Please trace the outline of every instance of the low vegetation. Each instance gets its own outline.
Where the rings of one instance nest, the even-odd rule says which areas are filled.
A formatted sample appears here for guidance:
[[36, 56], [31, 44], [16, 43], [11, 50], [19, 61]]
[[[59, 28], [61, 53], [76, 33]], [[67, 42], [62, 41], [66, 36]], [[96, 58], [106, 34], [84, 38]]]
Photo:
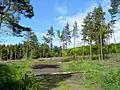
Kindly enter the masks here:
[[37, 88], [40, 88], [39, 83], [33, 78], [35, 77], [30, 78], [25, 75], [27, 73], [32, 73], [32, 71], [31, 67], [33, 63], [31, 62], [34, 62], [30, 60], [27, 60], [19, 62], [15, 62], [1, 63], [0, 66], [0, 90], [40, 90]]
[[63, 81], [64, 82], [59, 83], [60, 87], [59, 85], [58, 90], [72, 90], [69, 86], [68, 84], [67, 86], [67, 83]]
[[82, 83], [81, 80], [80, 78], [80, 80], [81, 84], [80, 82], [80, 86], [82, 86], [86, 88], [90, 88], [87, 90], [96, 90], [95, 87], [96, 83], [99, 87], [96, 88], [101, 88], [101, 90], [119, 90], [120, 88], [120, 84], [119, 80], [120, 74], [119, 66], [116, 66], [115, 63], [117, 62], [113, 61], [115, 62], [107, 61], [90, 61], [86, 60], [84, 61], [80, 61], [74, 62], [74, 61], [67, 63], [62, 64], [61, 66], [61, 70], [63, 71], [67, 71], [70, 72], [68, 71], [74, 72], [78, 71], [80, 72], [79, 75], [80, 75], [82, 79]]

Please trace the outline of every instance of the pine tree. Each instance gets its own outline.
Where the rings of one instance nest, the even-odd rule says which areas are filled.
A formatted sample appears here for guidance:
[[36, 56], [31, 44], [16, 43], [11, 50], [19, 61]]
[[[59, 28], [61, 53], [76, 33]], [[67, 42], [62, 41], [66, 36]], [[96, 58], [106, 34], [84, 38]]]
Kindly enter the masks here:
[[63, 43], [67, 50], [68, 45], [70, 45], [71, 41], [71, 32], [69, 28], [69, 25], [68, 22], [62, 32], [63, 36]]
[[10, 28], [10, 30], [12, 30], [14, 32], [13, 35], [20, 36], [21, 32], [24, 31], [30, 31], [31, 29], [27, 27], [21, 26], [19, 22], [21, 19], [21, 15], [22, 15], [27, 18], [32, 18], [34, 15], [33, 8], [31, 4], [30, 5], [30, 0], [1, 0], [0, 3], [0, 27], [2, 27], [2, 25], [6, 26], [6, 28]]
[[[82, 31], [83, 39], [82, 37], [83, 42], [88, 42], [90, 46], [90, 60], [92, 60], [92, 42], [94, 38], [94, 34], [93, 36], [94, 33], [92, 33], [94, 28], [93, 23], [93, 19], [91, 11], [90, 13], [88, 13], [83, 22], [82, 28], [83, 27]], [[84, 46], [83, 47], [84, 49]]]
[[[111, 0], [111, 5], [110, 5], [111, 9], [109, 9], [109, 12], [111, 14], [112, 20], [111, 20], [112, 22], [114, 24], [116, 20], [119, 20], [119, 18], [120, 18], [118, 14], [120, 13], [120, 7], [119, 7], [120, 6], [120, 0]], [[117, 16], [118, 18], [116, 18]], [[116, 19], [115, 18], [116, 18]]]
[[73, 27], [72, 36], [74, 39], [74, 49], [76, 46], [76, 39], [79, 37], [78, 34], [79, 29], [78, 28], [77, 22], [75, 20]]
[[[27, 46], [26, 53], [26, 55], [32, 57], [33, 59], [33, 54], [39, 52], [35, 50], [37, 50], [36, 47], [37, 49], [39, 45], [37, 37], [34, 32], [27, 32], [25, 35], [25, 42]], [[29, 52], [28, 53], [28, 51], [29, 51]]]
[[99, 56], [100, 54], [100, 59], [103, 60], [105, 56], [104, 55], [105, 52], [102, 52], [106, 50], [103, 50], [104, 45], [105, 47], [106, 39], [108, 38], [108, 34], [112, 33], [111, 32], [109, 28], [108, 30], [108, 24], [105, 23], [105, 19], [104, 15], [105, 17], [105, 12], [103, 12], [103, 10], [100, 4], [97, 8], [94, 8], [93, 15], [95, 24], [94, 22], [95, 29], [94, 27], [94, 32], [97, 34], [94, 34], [94, 35], [96, 39], [95, 41], [98, 46]]
[[[120, 11], [120, 0], [111, 0], [111, 6], [110, 4], [111, 9], [108, 10], [111, 15], [111, 21], [109, 25], [111, 29], [113, 32], [114, 39], [115, 47], [115, 52], [117, 53], [117, 49], [116, 40], [115, 36], [114, 25], [116, 22], [117, 21], [120, 19], [120, 15], [119, 17]], [[116, 54], [116, 55], [117, 55], [118, 54]]]
[[50, 41], [50, 46], [52, 50], [53, 45], [52, 41], [54, 36], [54, 30], [52, 26], [51, 26], [49, 30], [48, 28], [48, 31], [46, 35], [47, 35], [47, 37]]
[[60, 56], [62, 56], [62, 46], [61, 45], [63, 40], [63, 36], [64, 36], [62, 32], [59, 30], [57, 31], [57, 35], [60, 41]]
[[[83, 36], [83, 40], [91, 43], [93, 41], [97, 47], [98, 53], [96, 53], [100, 55], [100, 59], [103, 60], [104, 57], [103, 48], [105, 44], [105, 42], [111, 32], [111, 31], [108, 26], [109, 25], [105, 23], [105, 17], [104, 19], [105, 13], [105, 11], [104, 13], [100, 4], [98, 7], [95, 7], [92, 13], [88, 13], [88, 14], [84, 20], [83, 23], [85, 24], [81, 26], [83, 26], [82, 34]], [[91, 46], [93, 44], [90, 44], [90, 48]], [[90, 51], [91, 53], [91, 48]]]

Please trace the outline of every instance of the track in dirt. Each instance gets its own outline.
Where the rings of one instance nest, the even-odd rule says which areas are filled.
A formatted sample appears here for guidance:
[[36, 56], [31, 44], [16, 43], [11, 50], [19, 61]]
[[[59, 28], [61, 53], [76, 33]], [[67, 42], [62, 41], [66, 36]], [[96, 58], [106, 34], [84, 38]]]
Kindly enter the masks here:
[[78, 83], [79, 79], [80, 80], [78, 75], [69, 74], [65, 74], [61, 75], [62, 74], [58, 75], [60, 74], [56, 75], [52, 75], [52, 73], [57, 73], [62, 72], [60, 69], [60, 64], [63, 64], [61, 63], [48, 63], [50, 64], [46, 63], [35, 63], [35, 65], [33, 67], [34, 73], [37, 74], [45, 74], [47, 75], [42, 75], [42, 77], [38, 77], [40, 76], [36, 77], [44, 84], [42, 84], [43, 88], [40, 90], [60, 90], [58, 89], [59, 87], [59, 83], [63, 81], [64, 81], [70, 86], [71, 90], [81, 90], [83, 89], [80, 89], [80, 85]]
[[44, 74], [49, 74], [54, 73], [61, 72], [60, 68], [60, 64], [56, 63], [48, 64], [43, 63], [40, 63], [36, 64], [33, 66], [33, 70], [35, 74], [41, 74], [39, 73]]

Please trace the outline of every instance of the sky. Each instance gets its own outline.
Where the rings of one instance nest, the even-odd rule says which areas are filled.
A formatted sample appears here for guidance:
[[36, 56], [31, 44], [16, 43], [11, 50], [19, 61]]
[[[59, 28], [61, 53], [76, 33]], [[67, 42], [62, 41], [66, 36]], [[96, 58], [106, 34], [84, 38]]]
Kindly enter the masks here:
[[[62, 30], [62, 29], [67, 22], [72, 26], [75, 20], [76, 21], [77, 21], [80, 30], [82, 29], [81, 25], [82, 25], [83, 18], [87, 15], [87, 13], [92, 11], [94, 7], [97, 7], [99, 3], [100, 4], [102, 5], [103, 9], [106, 13], [106, 22], [109, 21], [110, 16], [108, 12], [108, 11], [110, 4], [110, 0], [77, 0], [31, 0], [31, 4], [32, 4], [34, 8], [35, 16], [31, 19], [27, 19], [22, 17], [20, 23], [22, 25], [31, 27], [34, 32], [35, 32], [38, 38], [40, 43], [42, 43], [42, 36], [45, 35], [45, 34], [50, 27], [51, 26], [53, 26], [56, 34], [57, 29], [58, 30]], [[3, 36], [5, 37], [0, 37], [2, 40], [3, 38], [5, 42], [3, 43], [8, 44], [12, 44], [21, 43], [23, 40], [23, 38], [19, 38], [10, 36]], [[120, 27], [117, 23], [116, 25], [115, 28], [116, 31], [115, 36], [117, 40], [117, 42], [120, 42], [119, 37], [120, 39], [120, 32], [118, 31], [120, 28]], [[56, 36], [56, 38], [54, 38], [53, 43], [55, 45], [59, 45], [59, 40]], [[77, 40], [80, 42], [81, 42], [81, 37]], [[111, 41], [112, 42], [114, 42], [112, 38]], [[70, 27], [71, 29], [73, 28], [71, 27]], [[73, 38], [72, 41], [73, 43]], [[73, 45], [72, 43], [71, 46]]]

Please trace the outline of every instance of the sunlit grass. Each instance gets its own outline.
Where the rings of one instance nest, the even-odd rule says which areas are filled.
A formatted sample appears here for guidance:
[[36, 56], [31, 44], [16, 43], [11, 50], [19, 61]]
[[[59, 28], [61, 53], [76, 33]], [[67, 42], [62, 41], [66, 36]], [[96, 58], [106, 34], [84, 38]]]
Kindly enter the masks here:
[[61, 64], [61, 70], [67, 72], [77, 72], [75, 71], [79, 72], [83, 72], [78, 74], [83, 76], [80, 78], [83, 78], [82, 83], [80, 79], [79, 81], [81, 82], [81, 84], [79, 84], [85, 88], [89, 88], [91, 90], [91, 89], [94, 90], [94, 85], [96, 84], [100, 85], [101, 76], [105, 75], [106, 74], [111, 71], [117, 72], [120, 67], [116, 66], [115, 66], [113, 62], [112, 63], [109, 61], [97, 61], [83, 60], [85, 61], [80, 61], [74, 62], [74, 61], [67, 63]]
[[64, 81], [59, 83], [60, 87], [59, 85], [58, 90], [72, 90], [68, 84]]
[[5, 64], [9, 66], [14, 69], [14, 71], [16, 74], [16, 79], [20, 79], [22, 77], [27, 73], [33, 73], [32, 67], [34, 62], [35, 61], [30, 59], [26, 60], [25, 59], [21, 61], [16, 61], [3, 63], [1, 64]]

